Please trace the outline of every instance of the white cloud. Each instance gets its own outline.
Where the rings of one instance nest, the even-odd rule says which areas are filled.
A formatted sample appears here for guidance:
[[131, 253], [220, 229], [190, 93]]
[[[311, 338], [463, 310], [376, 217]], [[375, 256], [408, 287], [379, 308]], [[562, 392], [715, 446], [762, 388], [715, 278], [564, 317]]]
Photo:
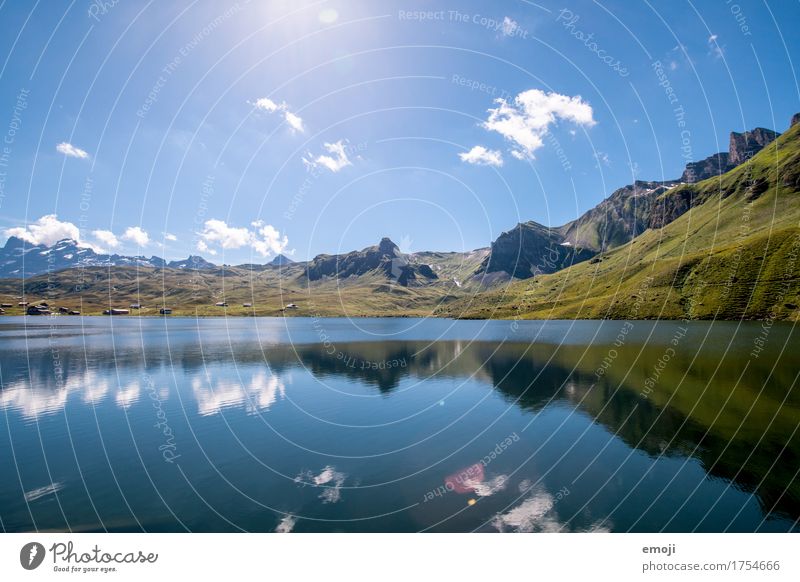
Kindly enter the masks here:
[[300, 132], [304, 132], [304, 126], [303, 121], [300, 117], [293, 113], [286, 111], [284, 114], [284, 118], [285, 120], [293, 130]]
[[510, 102], [503, 98], [495, 100], [497, 107], [488, 110], [489, 118], [481, 125], [488, 130], [498, 132], [515, 145], [510, 154], [518, 159], [532, 159], [534, 151], [543, 146], [542, 136], [548, 131], [548, 127], [560, 119], [587, 126], [595, 125], [592, 108], [579, 96], [572, 97], [552, 92], [547, 93], [537, 89], [532, 89], [519, 94]]
[[288, 237], [284, 235], [281, 238], [280, 232], [274, 227], [261, 221], [257, 221], [253, 224], [257, 229], [256, 234], [251, 243], [254, 250], [263, 256], [276, 255], [284, 251], [288, 243]]
[[204, 252], [216, 253], [208, 244], [217, 244], [224, 249], [237, 249], [245, 247], [249, 247], [262, 256], [282, 253], [288, 244], [288, 239], [285, 235], [281, 236], [280, 232], [274, 227], [259, 220], [252, 223], [253, 230], [246, 227], [236, 227], [230, 226], [224, 221], [217, 219], [212, 219], [205, 222], [203, 231], [199, 233], [200, 239], [197, 244], [197, 249]]
[[177, 241], [177, 236], [173, 234], [169, 233], [164, 233], [164, 236], [165, 240], [172, 241]]
[[217, 243], [224, 249], [238, 249], [248, 244], [250, 240], [251, 234], [247, 228], [237, 228], [228, 226], [226, 222], [216, 219], [212, 219], [205, 222], [203, 231], [199, 234], [205, 242]]
[[321, 154], [315, 158], [309, 153], [307, 158], [303, 158], [304, 164], [309, 168], [313, 168], [321, 166], [335, 173], [352, 164], [346, 152], [346, 140], [340, 140], [333, 143], [324, 143], [324, 148], [330, 155]]
[[597, 167], [599, 168], [601, 164], [607, 167], [611, 166], [609, 155], [605, 152], [597, 150], [594, 154], [595, 159], [596, 157], [597, 163]]
[[709, 49], [709, 54], [716, 58], [723, 58], [723, 50], [721, 46], [717, 42], [718, 38], [718, 34], [711, 34], [707, 40]]
[[502, 27], [502, 32], [504, 36], [512, 36], [518, 30], [519, 26], [517, 22], [510, 18], [511, 17], [506, 16], [503, 20]]
[[468, 163], [478, 165], [485, 165], [498, 167], [503, 165], [503, 161], [501, 152], [497, 150], [490, 150], [480, 145], [474, 147], [468, 152], [463, 152], [458, 154], [461, 160]]
[[123, 239], [135, 242], [138, 246], [143, 247], [149, 244], [149, 234], [140, 227], [136, 226], [134, 227], [128, 227], [122, 237]]
[[58, 220], [55, 214], [43, 216], [33, 223], [23, 227], [15, 227], [4, 230], [4, 234], [8, 237], [14, 236], [34, 245], [45, 245], [50, 246], [63, 239], [71, 239], [76, 241], [80, 241], [80, 231], [78, 227], [72, 223]]
[[112, 231], [106, 230], [96, 230], [92, 232], [93, 236], [104, 245], [108, 247], [113, 248], [118, 247], [120, 243], [118, 239]]
[[279, 104], [275, 102], [268, 98], [260, 98], [254, 103], [255, 107], [271, 113], [280, 110], [284, 110], [286, 107], [285, 101]]
[[213, 256], [217, 254], [217, 251], [209, 248], [205, 241], [201, 240], [199, 240], [196, 245], [197, 250], [201, 252], [207, 252]]
[[278, 103], [268, 98], [264, 97], [256, 100], [253, 104], [256, 108], [270, 113], [281, 112], [283, 113], [283, 118], [293, 131], [300, 132], [304, 132], [305, 130], [303, 120], [297, 115], [291, 112], [286, 102], [282, 102]]
[[85, 151], [67, 142], [64, 142], [57, 144], [56, 149], [58, 152], [63, 154], [67, 156], [81, 159], [85, 159], [89, 157], [89, 154]]

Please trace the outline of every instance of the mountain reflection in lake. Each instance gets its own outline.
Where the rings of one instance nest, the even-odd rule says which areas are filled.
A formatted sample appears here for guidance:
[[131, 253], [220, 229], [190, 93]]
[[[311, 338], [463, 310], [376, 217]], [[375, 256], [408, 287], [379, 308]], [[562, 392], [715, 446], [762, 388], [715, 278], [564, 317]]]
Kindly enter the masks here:
[[791, 531], [800, 517], [800, 456], [797, 339], [790, 326], [774, 325], [757, 358], [751, 351], [764, 332], [760, 324], [704, 323], [638, 322], [457, 322], [442, 320], [185, 319], [7, 318], [0, 321], [0, 425], [0, 523], [5, 531], [506, 531]]

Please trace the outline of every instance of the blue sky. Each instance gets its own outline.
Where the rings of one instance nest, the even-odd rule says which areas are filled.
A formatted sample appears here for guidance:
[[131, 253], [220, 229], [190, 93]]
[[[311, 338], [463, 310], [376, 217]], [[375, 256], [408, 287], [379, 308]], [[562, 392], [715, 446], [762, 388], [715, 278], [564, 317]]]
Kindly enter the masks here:
[[679, 176], [685, 163], [727, 149], [729, 132], [761, 126], [783, 131], [800, 104], [794, 63], [800, 63], [798, 2], [588, 2], [297, 1], [120, 2], [5, 2], [0, 9], [1, 96], [0, 113], [0, 242], [13, 233], [44, 242], [66, 234], [106, 251], [179, 258], [198, 253], [218, 263], [264, 262], [282, 249], [296, 259], [365, 247], [388, 235], [406, 250], [468, 250], [488, 245], [499, 233], [526, 219], [557, 226], [575, 218], [633, 179], [670, 179]]

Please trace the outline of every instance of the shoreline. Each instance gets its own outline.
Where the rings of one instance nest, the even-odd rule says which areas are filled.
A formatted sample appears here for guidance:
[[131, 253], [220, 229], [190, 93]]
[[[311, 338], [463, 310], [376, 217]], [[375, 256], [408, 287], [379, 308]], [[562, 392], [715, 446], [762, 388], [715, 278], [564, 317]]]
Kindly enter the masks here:
[[657, 317], [634, 318], [617, 317], [595, 318], [590, 317], [570, 318], [547, 318], [505, 317], [491, 318], [404, 314], [405, 315], [347, 315], [343, 314], [333, 315], [310, 314], [285, 316], [281, 315], [227, 314], [214, 315], [200, 314], [176, 314], [166, 315], [144, 314], [110, 315], [93, 313], [78, 315], [57, 314], [43, 315], [30, 315], [24, 314], [6, 314], [0, 315], [0, 322], [7, 318], [29, 318], [35, 320], [92, 318], [107, 319], [261, 319], [421, 319], [428, 319], [458, 321], [475, 321], [534, 322], [601, 321], [680, 322], [722, 322], [731, 323], [772, 321], [770, 322], [797, 325], [799, 320], [783, 318], [738, 318], [734, 319], [716, 318], [681, 318]]

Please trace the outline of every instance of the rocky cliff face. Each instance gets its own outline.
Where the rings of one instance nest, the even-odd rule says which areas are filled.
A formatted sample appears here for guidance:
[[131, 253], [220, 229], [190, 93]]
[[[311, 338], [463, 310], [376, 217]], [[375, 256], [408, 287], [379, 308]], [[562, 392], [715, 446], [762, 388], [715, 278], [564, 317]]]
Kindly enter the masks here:
[[571, 243], [573, 247], [587, 249], [598, 252], [624, 244], [648, 228], [651, 211], [657, 197], [678, 182], [664, 182], [636, 181], [635, 183], [616, 190], [612, 195], [574, 221], [558, 229], [564, 236], [564, 241]]
[[592, 257], [595, 253], [587, 249], [577, 248], [567, 241], [558, 229], [551, 229], [535, 222], [529, 221], [518, 225], [510, 231], [501, 234], [492, 244], [490, 253], [478, 269], [477, 274], [498, 272], [502, 271], [515, 278], [524, 279], [540, 274], [552, 273]]
[[688, 183], [694, 183], [723, 174], [733, 168], [734, 166], [730, 164], [729, 158], [729, 154], [725, 152], [720, 152], [700, 161], [688, 163], [680, 179], [681, 182]]
[[771, 130], [763, 128], [757, 128], [743, 133], [731, 132], [728, 161], [733, 166], [737, 166], [745, 162], [781, 135]]
[[694, 183], [723, 174], [746, 161], [776, 139], [780, 134], [771, 130], [761, 128], [757, 128], [743, 133], [731, 132], [729, 144], [729, 152], [720, 152], [700, 161], [687, 164], [680, 181], [686, 183]]
[[790, 127], [792, 127], [797, 124], [800, 123], [800, 113], [797, 113], [793, 115], [793, 116], [790, 123]]
[[675, 220], [694, 206], [701, 202], [696, 196], [696, 189], [691, 185], [685, 185], [670, 190], [668, 194], [655, 200], [648, 216], [647, 228], [652, 229], [658, 229], [663, 227]]
[[[679, 180], [664, 182], [637, 181], [632, 185], [621, 188], [577, 220], [557, 229], [565, 234], [564, 239], [575, 246], [600, 251], [624, 244], [648, 228], [660, 228], [679, 217], [693, 206], [703, 201], [695, 196], [694, 189], [687, 187], [675, 188], [680, 182], [691, 184], [726, 173], [747, 160], [781, 135], [776, 132], [761, 127], [742, 133], [732, 132], [730, 136], [730, 153], [720, 152], [700, 161], [689, 163]], [[668, 196], [660, 196], [669, 188], [673, 188]]]

